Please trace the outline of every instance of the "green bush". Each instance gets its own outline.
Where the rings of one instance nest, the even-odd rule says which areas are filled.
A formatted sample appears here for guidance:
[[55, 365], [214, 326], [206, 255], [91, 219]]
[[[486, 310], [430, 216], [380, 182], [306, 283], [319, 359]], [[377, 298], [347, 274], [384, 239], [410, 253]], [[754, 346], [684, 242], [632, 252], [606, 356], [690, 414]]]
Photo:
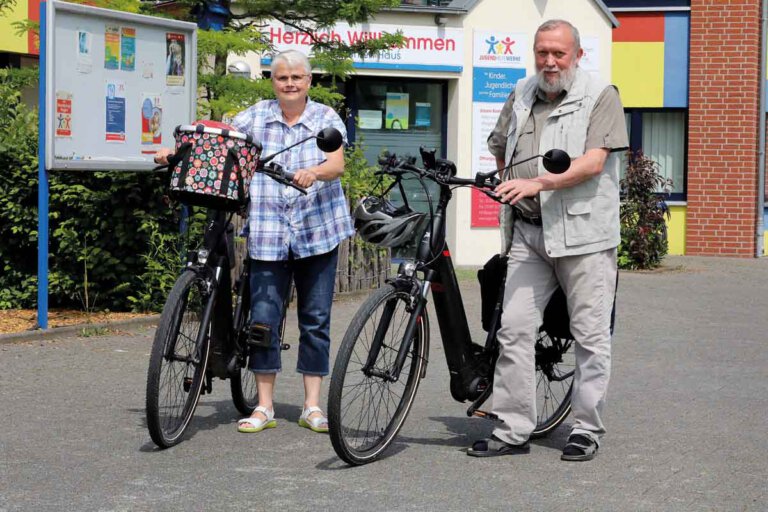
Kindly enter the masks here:
[[[179, 229], [175, 213], [163, 200], [165, 176], [149, 173], [121, 172], [49, 172], [49, 303], [51, 307], [78, 307], [86, 309], [127, 309], [129, 294], [139, 288], [149, 269], [142, 254], [146, 253], [150, 236], [144, 225], [154, 220], [163, 233], [173, 233]], [[38, 222], [37, 112], [22, 103], [19, 89], [36, 81], [36, 69], [4, 70], [0, 71], [0, 165], [4, 170], [4, 192], [0, 197], [0, 258], [3, 270], [0, 274], [0, 309], [29, 308], [36, 306]]]
[[618, 249], [618, 259], [619, 269], [649, 269], [658, 267], [668, 251], [668, 244], [665, 217], [669, 218], [669, 211], [665, 201], [672, 184], [671, 180], [660, 175], [658, 171], [658, 164], [640, 151], [628, 153], [626, 174], [620, 184], [623, 196], [620, 208], [621, 232], [621, 243]]

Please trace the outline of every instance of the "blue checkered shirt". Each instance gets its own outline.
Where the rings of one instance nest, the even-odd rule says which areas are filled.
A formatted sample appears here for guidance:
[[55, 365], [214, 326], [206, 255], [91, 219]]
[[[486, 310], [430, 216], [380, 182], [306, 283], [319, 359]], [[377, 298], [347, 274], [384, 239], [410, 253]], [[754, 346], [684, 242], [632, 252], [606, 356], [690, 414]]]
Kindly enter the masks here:
[[[252, 259], [270, 261], [288, 260], [290, 251], [296, 259], [327, 253], [333, 249], [343, 240], [353, 235], [354, 231], [348, 208], [339, 179], [328, 181], [316, 181], [303, 195], [293, 188], [282, 185], [259, 173], [255, 173], [250, 186], [250, 203], [248, 229], [248, 251]], [[277, 100], [264, 100], [239, 113], [231, 123], [236, 130], [251, 135], [263, 145], [262, 156], [267, 156], [318, 132], [323, 128], [332, 127], [340, 131], [346, 140], [346, 129], [338, 114], [330, 107], [308, 100], [304, 111], [298, 122], [291, 128], [285, 123]], [[290, 171], [296, 171], [320, 164], [326, 156], [311, 140], [275, 157], [274, 161]]]

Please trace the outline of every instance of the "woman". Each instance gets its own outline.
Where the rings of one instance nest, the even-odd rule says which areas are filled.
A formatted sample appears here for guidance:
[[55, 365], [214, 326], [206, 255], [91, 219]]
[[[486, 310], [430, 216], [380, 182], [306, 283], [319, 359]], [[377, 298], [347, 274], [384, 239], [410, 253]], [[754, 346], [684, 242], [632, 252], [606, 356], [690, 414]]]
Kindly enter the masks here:
[[[251, 416], [238, 421], [238, 431], [252, 433], [275, 427], [273, 398], [276, 376], [282, 369], [279, 333], [285, 299], [292, 278], [296, 286], [297, 308], [300, 333], [297, 371], [303, 375], [305, 397], [299, 424], [315, 432], [328, 432], [327, 418], [319, 406], [322, 378], [329, 373], [330, 317], [336, 270], [338, 244], [354, 232], [339, 178], [344, 172], [343, 148], [325, 154], [311, 141], [276, 156], [275, 161], [295, 173], [294, 183], [308, 190], [306, 196], [256, 172], [251, 182], [248, 228], [248, 247], [251, 270], [252, 331], [259, 331], [261, 326], [267, 325], [272, 334], [269, 348], [250, 347], [249, 368], [255, 374], [259, 403]], [[238, 114], [231, 123], [236, 130], [249, 134], [263, 145], [263, 155], [271, 154], [312, 135], [327, 127], [334, 127], [346, 137], [344, 123], [331, 108], [311, 101], [307, 95], [311, 82], [310, 62], [302, 52], [290, 50], [274, 56], [271, 66], [271, 80], [277, 99], [261, 101]]]
[[[316, 432], [328, 432], [327, 418], [319, 406], [322, 378], [329, 373], [330, 317], [336, 270], [338, 244], [354, 233], [339, 178], [344, 172], [343, 148], [325, 154], [310, 141], [278, 156], [275, 161], [295, 173], [294, 182], [308, 191], [306, 196], [257, 173], [251, 181], [248, 246], [251, 268], [252, 324], [267, 324], [271, 327], [272, 341], [269, 349], [252, 348], [248, 366], [255, 374], [260, 404], [251, 416], [238, 421], [239, 432], [257, 432], [274, 426], [273, 392], [277, 373], [281, 367], [278, 333], [291, 278], [296, 286], [300, 335], [297, 371], [303, 375], [305, 398], [299, 424]], [[274, 56], [271, 66], [271, 80], [277, 100], [262, 101], [237, 115], [231, 124], [239, 131], [250, 134], [263, 145], [263, 154], [268, 155], [310, 136], [327, 127], [334, 127], [347, 137], [344, 123], [331, 108], [314, 102], [307, 95], [311, 82], [310, 62], [302, 52], [290, 50]]]

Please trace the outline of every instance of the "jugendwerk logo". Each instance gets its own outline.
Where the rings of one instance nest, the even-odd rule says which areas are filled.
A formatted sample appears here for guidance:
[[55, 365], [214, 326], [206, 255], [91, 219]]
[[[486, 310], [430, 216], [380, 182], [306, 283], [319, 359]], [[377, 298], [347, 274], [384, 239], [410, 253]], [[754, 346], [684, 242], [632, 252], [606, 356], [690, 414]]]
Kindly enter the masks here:
[[515, 49], [515, 40], [508, 36], [503, 39], [498, 38], [492, 34], [488, 39], [485, 39], [485, 51], [479, 55], [479, 61], [499, 63], [521, 63], [521, 56], [516, 54]]

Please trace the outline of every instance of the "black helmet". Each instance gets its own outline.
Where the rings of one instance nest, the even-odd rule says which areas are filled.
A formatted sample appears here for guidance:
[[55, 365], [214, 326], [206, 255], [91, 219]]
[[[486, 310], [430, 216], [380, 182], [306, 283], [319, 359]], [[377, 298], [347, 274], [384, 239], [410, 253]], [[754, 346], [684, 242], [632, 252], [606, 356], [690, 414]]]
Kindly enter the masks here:
[[356, 230], [363, 240], [382, 247], [395, 247], [404, 245], [418, 234], [420, 225], [426, 217], [425, 213], [413, 211], [406, 205], [396, 207], [386, 199], [374, 196], [361, 198], [353, 213]]

